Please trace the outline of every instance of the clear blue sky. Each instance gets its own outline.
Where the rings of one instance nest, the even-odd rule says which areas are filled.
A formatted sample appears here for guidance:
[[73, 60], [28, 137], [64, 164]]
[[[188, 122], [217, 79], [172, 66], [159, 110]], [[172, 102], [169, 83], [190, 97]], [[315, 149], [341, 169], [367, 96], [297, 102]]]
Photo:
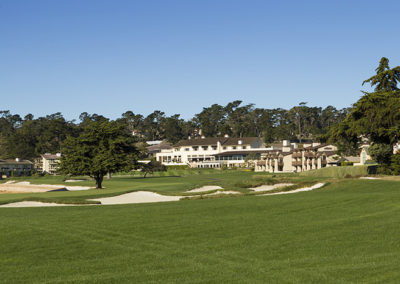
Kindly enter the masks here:
[[99, 0], [28, 0], [0, 0], [0, 108], [24, 115], [30, 113], [39, 116], [60, 111], [69, 119], [77, 118], [81, 112], [98, 113], [114, 119], [127, 110], [146, 115], [158, 108], [168, 115], [179, 113], [186, 119], [213, 103], [225, 104], [236, 99], [265, 108], [289, 108], [301, 102], [308, 102], [309, 107], [333, 105], [340, 108], [349, 106], [359, 98], [362, 80], [372, 76], [381, 56], [389, 57], [391, 66], [400, 65], [400, 50], [399, 23], [400, 1], [338, 0], [333, 1], [201, 0], [143, 0], [139, 1]]

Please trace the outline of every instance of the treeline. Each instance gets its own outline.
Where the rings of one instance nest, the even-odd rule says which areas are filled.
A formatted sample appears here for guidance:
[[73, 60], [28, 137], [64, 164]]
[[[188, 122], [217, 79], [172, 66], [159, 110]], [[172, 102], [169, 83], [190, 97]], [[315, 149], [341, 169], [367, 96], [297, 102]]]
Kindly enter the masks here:
[[[315, 139], [343, 120], [348, 113], [349, 109], [337, 109], [331, 105], [325, 108], [317, 107], [308, 107], [304, 102], [288, 110], [279, 108], [275, 109], [256, 108], [253, 104], [242, 105], [242, 101], [233, 101], [224, 106], [216, 104], [205, 108], [191, 119], [187, 120], [182, 119], [179, 114], [168, 116], [163, 112], [157, 110], [147, 116], [127, 111], [114, 121], [124, 126], [127, 132], [133, 134], [138, 142], [152, 140], [165, 140], [174, 143], [189, 136], [195, 137], [200, 136], [212, 137], [228, 135], [234, 137], [258, 136], [263, 138], [266, 143], [287, 139], [301, 142], [307, 139]], [[13, 158], [17, 157], [31, 159], [43, 153], [49, 152], [54, 153], [60, 151], [63, 142], [68, 136], [77, 137], [89, 123], [93, 121], [98, 122], [110, 120], [102, 115], [82, 113], [77, 121], [67, 121], [60, 112], [35, 119], [31, 113], [23, 117], [17, 114], [13, 114], [8, 111], [0, 111], [0, 158]]]

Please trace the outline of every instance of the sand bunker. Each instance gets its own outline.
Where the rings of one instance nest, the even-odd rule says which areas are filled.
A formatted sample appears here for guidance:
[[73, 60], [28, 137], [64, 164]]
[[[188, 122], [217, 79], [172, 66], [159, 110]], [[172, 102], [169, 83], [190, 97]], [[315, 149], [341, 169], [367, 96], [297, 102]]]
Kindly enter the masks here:
[[205, 192], [209, 191], [222, 189], [222, 187], [218, 186], [205, 186], [198, 188], [187, 191], [188, 193], [192, 193]]
[[294, 184], [290, 183], [279, 183], [281, 184], [267, 185], [263, 185], [258, 187], [252, 188], [248, 188], [254, 191], [270, 191], [279, 188], [291, 186]]
[[286, 191], [282, 192], [262, 194], [260, 196], [272, 195], [289, 194], [293, 193], [309, 191], [323, 187], [326, 184], [324, 183], [318, 183], [310, 187], [301, 188], [290, 191]]
[[360, 179], [371, 180], [378, 180], [382, 178], [372, 177], [360, 177]]
[[45, 207], [64, 206], [76, 206], [72, 204], [64, 204], [52, 203], [48, 203], [33, 201], [23, 201], [21, 202], [17, 202], [1, 205], [0, 206], [1, 207], [11, 208], [24, 207]]
[[68, 183], [79, 182], [83, 182], [87, 180], [79, 179], [71, 179], [70, 180], [66, 180], [64, 181]]
[[212, 195], [227, 194], [241, 194], [240, 192], [236, 191], [219, 191], [221, 190], [218, 191], [213, 193], [203, 194], [206, 195]]
[[141, 203], [164, 202], [172, 201], [176, 201], [180, 200], [183, 196], [166, 196], [158, 194], [153, 192], [142, 191], [133, 192], [124, 194], [117, 196], [111, 197], [107, 197], [95, 199], [90, 199], [93, 201], [99, 201], [103, 205], [127, 204]]
[[0, 192], [7, 193], [37, 193], [53, 191], [68, 191], [83, 190], [87, 190], [91, 188], [92, 187], [84, 186], [70, 186], [60, 185], [38, 184], [40, 185], [35, 184], [31, 184], [28, 182], [19, 182], [17, 183], [13, 182], [15, 183], [10, 183], [0, 184]]

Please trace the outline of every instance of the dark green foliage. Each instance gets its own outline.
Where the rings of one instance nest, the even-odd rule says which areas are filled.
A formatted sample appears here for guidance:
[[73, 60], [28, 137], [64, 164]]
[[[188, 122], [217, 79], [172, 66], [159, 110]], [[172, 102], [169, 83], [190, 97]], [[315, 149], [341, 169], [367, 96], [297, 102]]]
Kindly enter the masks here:
[[148, 175], [146, 174], [151, 174], [154, 172], [159, 172], [166, 171], [166, 166], [162, 164], [154, 159], [152, 159], [149, 163], [145, 163], [141, 166], [141, 170], [144, 174], [144, 178]]
[[375, 86], [375, 92], [382, 92], [399, 91], [397, 85], [400, 80], [400, 66], [391, 69], [389, 66], [389, 58], [382, 57], [379, 65], [376, 69], [376, 75], [364, 81], [363, 85], [370, 82], [371, 86]]
[[386, 166], [390, 164], [393, 151], [392, 146], [388, 144], [377, 143], [373, 143], [369, 148], [368, 151], [371, 157], [378, 163]]
[[[390, 69], [386, 58], [382, 58], [379, 66], [376, 70], [377, 74], [364, 82], [370, 82], [371, 86], [375, 86], [375, 92], [370, 93], [364, 92], [364, 96], [360, 98], [360, 100], [356, 102], [344, 121], [332, 128], [329, 134], [329, 140], [339, 145], [344, 145], [356, 152], [362, 139], [367, 139], [371, 142], [379, 145], [386, 144], [385, 152], [389, 153], [389, 146], [392, 150], [392, 145], [400, 139], [400, 90], [396, 87], [399, 80], [400, 66]], [[390, 158], [388, 154], [383, 155], [379, 153], [381, 163], [389, 164]], [[375, 146], [380, 148], [379, 152], [383, 151], [383, 146]]]
[[392, 174], [396, 175], [400, 175], [400, 153], [398, 153], [391, 156], [390, 168], [392, 172]]
[[102, 121], [88, 121], [79, 137], [68, 137], [63, 144], [62, 149], [63, 156], [61, 160], [60, 171], [65, 174], [72, 175], [87, 175], [95, 179], [96, 183], [96, 188], [102, 188], [102, 184], [103, 178], [107, 173], [111, 173], [131, 170], [137, 157], [137, 151], [134, 145], [135, 140], [131, 134], [127, 132], [125, 128], [118, 123], [100, 120]]

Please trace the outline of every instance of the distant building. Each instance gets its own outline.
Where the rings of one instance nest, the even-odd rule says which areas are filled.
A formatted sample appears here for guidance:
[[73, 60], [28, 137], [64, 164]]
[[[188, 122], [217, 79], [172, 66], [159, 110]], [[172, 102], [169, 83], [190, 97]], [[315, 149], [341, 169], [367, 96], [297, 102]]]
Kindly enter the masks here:
[[156, 160], [165, 165], [188, 165], [193, 168], [216, 168], [224, 165], [229, 166], [244, 166], [246, 157], [251, 154], [260, 155], [261, 152], [273, 148], [264, 148], [264, 144], [259, 137], [245, 137], [241, 138], [219, 137], [205, 138], [203, 135], [202, 137], [180, 141], [171, 148], [169, 149], [161, 149], [161, 151], [156, 154]]
[[[151, 146], [146, 147], [148, 154], [150, 158], [156, 157], [156, 154], [161, 152], [163, 150], [172, 150], [173, 148], [170, 143], [165, 142], [161, 141], [147, 141], [146, 143]], [[156, 143], [157, 142], [159, 143]]]
[[61, 156], [60, 152], [55, 154], [46, 153], [35, 159], [34, 167], [37, 172], [39, 172], [51, 174], [56, 174], [60, 162]]
[[31, 161], [25, 160], [21, 160], [18, 158], [14, 159], [16, 160], [0, 160], [0, 178], [4, 178], [12, 176], [17, 176], [30, 175], [31, 172], [33, 168], [33, 164]]
[[337, 147], [333, 145], [328, 145], [317, 143], [305, 144], [300, 148], [294, 143], [290, 144], [288, 141], [284, 141], [281, 149], [271, 150], [261, 154], [261, 159], [256, 164], [255, 171], [278, 172], [300, 172], [332, 166], [337, 166], [339, 157], [336, 155]]

